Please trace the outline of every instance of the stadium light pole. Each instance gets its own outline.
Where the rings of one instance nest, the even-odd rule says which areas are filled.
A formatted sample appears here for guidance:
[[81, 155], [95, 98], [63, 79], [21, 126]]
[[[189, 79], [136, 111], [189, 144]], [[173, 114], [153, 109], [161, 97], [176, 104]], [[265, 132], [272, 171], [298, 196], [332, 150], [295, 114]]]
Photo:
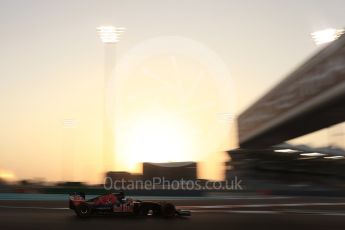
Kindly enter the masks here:
[[61, 164], [61, 180], [64, 181], [69, 181], [74, 180], [74, 170], [76, 143], [76, 130], [78, 126], [79, 121], [73, 118], [67, 118], [63, 120], [63, 143], [62, 147]]
[[117, 27], [105, 25], [96, 28], [98, 34], [101, 41], [104, 45], [104, 77], [103, 114], [103, 157], [104, 171], [105, 173], [113, 169], [114, 147], [114, 138], [113, 121], [113, 117], [107, 116], [106, 105], [106, 91], [116, 60], [116, 44], [119, 42], [120, 36], [126, 29], [123, 27]]

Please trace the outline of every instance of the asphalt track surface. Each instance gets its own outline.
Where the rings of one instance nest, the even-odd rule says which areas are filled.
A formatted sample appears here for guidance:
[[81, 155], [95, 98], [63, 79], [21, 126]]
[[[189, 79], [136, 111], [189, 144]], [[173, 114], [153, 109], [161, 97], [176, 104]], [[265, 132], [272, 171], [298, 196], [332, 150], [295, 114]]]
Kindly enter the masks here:
[[101, 217], [94, 217], [87, 219], [80, 219], [76, 217], [73, 211], [67, 208], [67, 202], [59, 201], [26, 201], [4, 200], [0, 201], [0, 229], [86, 229], [93, 229], [97, 230], [106, 229], [197, 229], [257, 229], [262, 230], [273, 229], [282, 230], [286, 229], [293, 230], [302, 229], [307, 230], [311, 229], [315, 230], [322, 229], [345, 229], [345, 198], [323, 198], [315, 197], [311, 198], [301, 197], [241, 197], [243, 198], [221, 199], [194, 199], [174, 200], [173, 202], [178, 206], [192, 211], [192, 216], [184, 218], [174, 218], [168, 219], [149, 216], [144, 218], [111, 216]]

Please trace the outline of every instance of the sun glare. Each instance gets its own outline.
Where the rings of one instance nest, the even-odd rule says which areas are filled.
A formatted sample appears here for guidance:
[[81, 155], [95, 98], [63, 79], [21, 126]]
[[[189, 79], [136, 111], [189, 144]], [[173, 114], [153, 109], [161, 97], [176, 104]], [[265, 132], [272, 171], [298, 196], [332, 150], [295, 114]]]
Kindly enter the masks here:
[[[153, 162], [157, 163], [189, 161], [200, 162], [200, 176], [204, 178], [219, 178], [222, 170], [217, 163], [219, 159], [223, 157], [223, 151], [229, 148], [229, 132], [231, 123], [227, 115], [232, 114], [235, 100], [232, 80], [225, 65], [219, 57], [204, 45], [189, 39], [178, 37], [165, 36], [145, 41], [132, 49], [123, 57], [118, 62], [108, 89], [108, 99], [109, 115], [114, 117], [115, 148], [114, 153], [115, 170], [136, 172], [141, 173], [141, 162]], [[201, 163], [207, 161], [206, 165]]]

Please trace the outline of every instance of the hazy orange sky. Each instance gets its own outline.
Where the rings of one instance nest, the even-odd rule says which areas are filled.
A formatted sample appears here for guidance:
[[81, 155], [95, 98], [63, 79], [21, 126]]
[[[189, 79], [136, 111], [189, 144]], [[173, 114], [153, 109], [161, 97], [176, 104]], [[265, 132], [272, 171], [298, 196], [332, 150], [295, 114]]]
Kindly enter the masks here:
[[[115, 117], [116, 149], [114, 170], [141, 170], [137, 163], [143, 161], [167, 161], [190, 160], [200, 161], [199, 177], [217, 179], [222, 177], [223, 163], [227, 158], [223, 151], [236, 147], [236, 134], [234, 128], [234, 118], [243, 110], [307, 58], [318, 50], [310, 38], [310, 32], [330, 27], [343, 27], [345, 19], [343, 12], [345, 1], [288, 0], [232, 1], [191, 0], [183, 1], [81, 1], [50, 1], [36, 0], [20, 1], [0, 0], [0, 59], [0, 105], [2, 109], [0, 116], [0, 173], [14, 178], [44, 178], [48, 180], [71, 180], [99, 182], [102, 172], [102, 145], [104, 48], [96, 33], [96, 26], [107, 24], [126, 27], [126, 31], [116, 48], [116, 62], [120, 69], [109, 85], [107, 104], [115, 110], [109, 113]], [[296, 143], [311, 143], [315, 140], [321, 140], [326, 144], [325, 133], [300, 139]], [[67, 118], [76, 122], [70, 127], [63, 124]]]

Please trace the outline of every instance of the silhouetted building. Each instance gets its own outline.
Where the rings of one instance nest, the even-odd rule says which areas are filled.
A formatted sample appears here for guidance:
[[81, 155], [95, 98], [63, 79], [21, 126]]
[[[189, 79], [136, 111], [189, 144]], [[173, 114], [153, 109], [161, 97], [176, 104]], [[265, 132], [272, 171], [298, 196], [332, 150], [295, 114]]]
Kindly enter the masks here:
[[197, 178], [197, 163], [195, 162], [182, 162], [160, 163], [152, 163], [147, 162], [143, 163], [143, 179], [147, 180], [151, 180], [158, 177], [163, 178], [167, 180], [182, 180], [180, 179], [189, 180], [196, 180]]
[[122, 171], [110, 171], [106, 173], [106, 177], [110, 178], [114, 181], [120, 181], [124, 180], [125, 181], [136, 180], [140, 180], [142, 179], [142, 175], [140, 174], [133, 174], [128, 172]]
[[[72, 182], [68, 181], [66, 182], [60, 182], [56, 184], [57, 186], [66, 187], [82, 187], [86, 185], [82, 182]], [[26, 182], [27, 185], [30, 182]], [[23, 185], [25, 185], [24, 182], [23, 183], [22, 181]]]

